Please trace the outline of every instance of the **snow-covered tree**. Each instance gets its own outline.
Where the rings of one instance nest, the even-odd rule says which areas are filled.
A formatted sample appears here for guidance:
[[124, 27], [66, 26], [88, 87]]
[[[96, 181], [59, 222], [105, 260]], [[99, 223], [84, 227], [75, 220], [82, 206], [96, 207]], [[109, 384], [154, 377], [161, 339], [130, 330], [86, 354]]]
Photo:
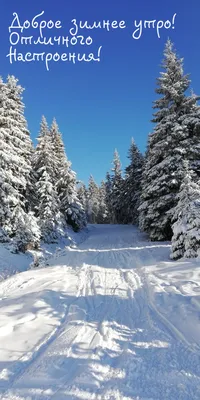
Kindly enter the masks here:
[[[62, 138], [62, 136], [59, 130], [59, 128], [55, 118], [54, 118], [51, 125], [50, 130], [50, 134], [52, 141], [53, 152], [54, 160], [54, 177], [56, 185], [57, 183], [60, 178], [60, 169], [62, 169], [63, 165], [66, 161], [66, 157], [64, 145]], [[70, 168], [71, 164], [68, 160], [68, 162]]]
[[55, 166], [56, 164], [53, 151], [53, 146], [52, 139], [49, 133], [47, 122], [44, 116], [43, 116], [41, 121], [40, 130], [38, 138], [38, 143], [35, 151], [33, 163], [34, 169], [34, 173], [36, 177], [36, 186], [38, 203], [37, 205], [36, 214], [38, 218], [40, 229], [41, 229], [42, 239], [47, 242], [52, 242], [58, 239], [61, 220], [60, 209], [60, 203], [58, 195], [54, 184], [55, 180]]
[[0, 81], [0, 205], [0, 226], [9, 236], [16, 237], [20, 230], [20, 217], [23, 221], [28, 208], [26, 195], [27, 191], [27, 186], [30, 178], [31, 162], [32, 144], [24, 115], [24, 105], [22, 101], [22, 96], [23, 88], [18, 84], [18, 80], [13, 76], [8, 76], [6, 84]]
[[104, 181], [101, 182], [100, 186], [98, 186], [94, 180], [93, 176], [91, 175], [89, 179], [88, 189], [86, 189], [85, 185], [81, 185], [80, 189], [79, 190], [79, 198], [81, 202], [85, 204], [85, 208], [88, 222], [91, 223], [96, 224], [109, 223], [109, 218], [106, 199], [106, 185]]
[[141, 185], [143, 166], [143, 157], [135, 143], [132, 138], [131, 144], [128, 155], [129, 161], [130, 159], [130, 164], [126, 167], [125, 172], [125, 176], [124, 187], [122, 193], [122, 199], [121, 201], [123, 206], [124, 212], [123, 211], [124, 217], [124, 223], [128, 223], [137, 224], [138, 222], [139, 213], [138, 209], [140, 204], [141, 189]]
[[37, 219], [32, 212], [24, 213], [22, 214], [20, 209], [19, 210], [18, 217], [18, 221], [16, 217], [16, 222], [18, 222], [15, 237], [14, 245], [13, 246], [16, 252], [20, 251], [24, 252], [31, 249], [36, 249], [38, 248], [40, 243], [41, 233], [40, 228], [39, 228]]
[[[14, 157], [11, 139], [11, 134], [9, 129], [8, 120], [8, 112], [7, 114], [6, 109], [8, 102], [8, 92], [6, 84], [3, 81], [0, 77], [0, 226], [3, 232], [4, 230], [5, 221], [11, 216], [10, 204], [12, 197], [17, 193], [13, 187], [13, 183], [14, 179], [13, 174], [11, 175], [12, 171], [11, 164], [17, 161]], [[5, 235], [3, 233], [2, 237]]]
[[100, 224], [107, 223], [109, 222], [109, 218], [107, 206], [106, 201], [106, 186], [104, 181], [102, 181], [99, 188], [99, 207], [97, 219], [97, 223]]
[[7, 233], [4, 228], [1, 228], [0, 226], [0, 242], [3, 243], [9, 242], [10, 239]]
[[60, 235], [60, 231], [63, 227], [62, 221], [62, 217], [60, 211], [60, 204], [57, 193], [52, 182], [51, 177], [48, 172], [46, 166], [45, 168], [45, 164], [40, 170], [41, 174], [39, 180], [36, 185], [39, 200], [38, 213], [39, 224], [41, 231], [42, 238], [45, 242], [50, 243], [54, 242], [58, 239]]
[[54, 160], [52, 160], [53, 145], [50, 137], [48, 125], [45, 117], [43, 116], [42, 115], [39, 134], [37, 140], [38, 142], [34, 153], [32, 162], [33, 164], [33, 171], [36, 178], [36, 181], [38, 181], [42, 173], [42, 170], [40, 170], [44, 165], [45, 164], [49, 174], [52, 178], [53, 179], [54, 170], [53, 169], [52, 162], [54, 165]]
[[199, 169], [200, 139], [199, 108], [197, 105], [197, 96], [193, 95], [187, 97], [186, 92], [189, 87], [190, 83], [188, 76], [183, 74], [183, 60], [179, 58], [173, 48], [173, 44], [168, 40], [165, 48], [163, 66], [164, 70], [158, 79], [158, 86], [156, 91], [161, 97], [155, 101], [154, 108], [159, 110], [154, 115], [153, 121], [156, 124], [153, 132], [149, 137], [148, 150], [142, 182], [142, 193], [140, 209], [140, 228], [149, 233], [151, 240], [170, 240], [172, 236], [172, 213], [170, 213], [177, 203], [177, 196], [183, 176], [180, 166], [183, 157], [190, 161], [191, 166], [195, 169]]
[[105, 186], [105, 192], [106, 190], [105, 197], [106, 207], [108, 214], [108, 222], [110, 223], [112, 219], [112, 183], [111, 176], [109, 172], [108, 171], [106, 175]]
[[50, 135], [53, 146], [54, 170], [54, 180], [60, 204], [60, 211], [64, 219], [64, 221], [74, 229], [74, 231], [78, 231], [86, 226], [86, 217], [84, 209], [81, 203], [78, 198], [76, 173], [71, 169], [71, 162], [67, 158], [63, 142], [62, 137], [55, 119], [54, 119], [51, 126], [50, 131]]
[[189, 171], [188, 163], [187, 161], [183, 163], [183, 171], [185, 176], [181, 185], [179, 194], [178, 195], [178, 202], [177, 206], [173, 210], [173, 221], [175, 221], [172, 227], [173, 231], [172, 244], [172, 250], [171, 259], [178, 259], [184, 257], [188, 258], [192, 257], [196, 257], [199, 255], [200, 245], [200, 184], [195, 182], [195, 177], [193, 171]]
[[31, 157], [31, 168], [28, 181], [27, 183], [26, 192], [26, 210], [27, 212], [31, 212], [35, 214], [37, 212], [38, 200], [37, 190], [36, 189], [37, 177], [35, 173], [34, 167], [34, 163], [35, 151], [34, 147], [32, 148]]
[[112, 212], [111, 219], [112, 223], [121, 223], [123, 219], [123, 210], [121, 202], [121, 196], [123, 185], [123, 180], [122, 175], [120, 158], [117, 150], [116, 149], [114, 153], [113, 164], [113, 168], [111, 169], [112, 173], [111, 178], [112, 185], [111, 196], [111, 202]]
[[87, 215], [87, 210], [88, 196], [87, 189], [84, 183], [82, 182], [78, 182], [77, 192], [78, 198], [81, 204], [82, 204], [84, 209]]
[[93, 176], [91, 175], [89, 179], [88, 190], [88, 195], [87, 210], [87, 214], [88, 222], [93, 224], [98, 222], [99, 206], [99, 190], [98, 186], [94, 180]]
[[69, 161], [68, 162], [67, 158], [63, 165], [59, 170], [59, 174], [60, 176], [59, 180], [57, 184], [57, 188], [60, 202], [60, 210], [65, 220], [68, 225], [72, 226], [73, 230], [77, 232], [86, 226], [86, 218], [85, 211], [81, 203], [78, 198], [77, 189], [76, 174], [71, 168]]
[[39, 134], [37, 139], [38, 143], [35, 150], [33, 158], [33, 166], [34, 174], [36, 177], [37, 183], [42, 175], [45, 168], [49, 176], [52, 183], [55, 183], [55, 178], [56, 162], [54, 154], [54, 148], [52, 139], [46, 119], [44, 116], [42, 116]]

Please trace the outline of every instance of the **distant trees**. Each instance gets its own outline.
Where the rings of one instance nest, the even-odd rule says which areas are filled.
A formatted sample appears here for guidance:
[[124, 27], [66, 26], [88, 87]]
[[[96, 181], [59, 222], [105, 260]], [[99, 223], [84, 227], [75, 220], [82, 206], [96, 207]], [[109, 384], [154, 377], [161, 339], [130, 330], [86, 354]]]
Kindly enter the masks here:
[[91, 175], [89, 179], [88, 189], [87, 194], [87, 213], [88, 221], [91, 223], [96, 223], [98, 222], [99, 204], [99, 190], [98, 186], [94, 180], [93, 176]]
[[89, 181], [88, 188], [86, 188], [84, 184], [81, 184], [78, 189], [78, 196], [80, 201], [84, 206], [86, 213], [88, 223], [96, 223], [100, 224], [109, 222], [109, 217], [106, 202], [106, 190], [104, 180], [101, 183], [99, 187], [94, 180], [93, 176], [91, 174]]
[[143, 163], [143, 156], [139, 151], [134, 141], [132, 139], [129, 155], [130, 163], [125, 170], [125, 174], [123, 174], [119, 155], [117, 150], [114, 151], [114, 154], [111, 171], [106, 174], [106, 178], [99, 186], [95, 183], [94, 178], [90, 176], [88, 188], [86, 188], [84, 184], [79, 187], [79, 199], [84, 203], [86, 211], [88, 222], [92, 223], [133, 224], [138, 222], [138, 211], [141, 189], [141, 182]]

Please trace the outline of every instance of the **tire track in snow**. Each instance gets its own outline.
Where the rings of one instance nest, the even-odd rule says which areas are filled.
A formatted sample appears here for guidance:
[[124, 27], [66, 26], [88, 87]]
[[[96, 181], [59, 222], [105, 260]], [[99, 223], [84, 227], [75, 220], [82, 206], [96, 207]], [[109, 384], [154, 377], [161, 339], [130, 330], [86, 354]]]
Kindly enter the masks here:
[[[147, 297], [149, 309], [150, 309], [152, 314], [157, 316], [158, 320], [162, 323], [170, 334], [178, 341], [179, 341], [185, 346], [186, 350], [196, 354], [200, 355], [200, 347], [196, 344], [191, 344], [186, 338], [182, 332], [166, 317], [159, 311], [154, 301], [153, 290], [150, 283], [148, 282], [148, 278], [145, 272], [144, 273], [144, 268], [142, 268], [141, 273], [141, 278], [143, 282], [144, 286], [144, 289]], [[149, 259], [153, 259], [152, 255], [150, 251], [151, 250], [147, 250], [149, 254]]]
[[193, 344], [189, 342], [181, 331], [166, 317], [160, 312], [153, 301], [153, 297], [150, 293], [149, 288], [150, 287], [146, 286], [146, 294], [147, 292], [149, 306], [153, 314], [155, 314], [157, 317], [172, 335], [179, 341], [180, 341], [185, 345], [187, 350], [193, 353], [198, 354], [200, 355], [200, 349], [198, 345], [197, 344]]
[[[77, 363], [75, 359], [73, 363], [72, 356], [73, 353], [72, 348], [78, 343], [83, 341], [84, 336], [88, 337], [86, 324], [87, 316], [82, 326], [70, 326], [67, 330], [66, 326], [68, 322], [70, 311], [72, 313], [81, 298], [85, 298], [86, 307], [88, 312], [95, 310], [95, 306], [93, 302], [93, 298], [96, 294], [96, 287], [94, 283], [95, 278], [91, 265], [84, 264], [80, 270], [79, 275], [76, 300], [68, 305], [68, 311], [65, 318], [62, 321], [61, 329], [56, 329], [51, 333], [50, 337], [41, 344], [40, 349], [36, 349], [34, 356], [24, 368], [15, 377], [9, 389], [14, 388], [15, 384], [28, 374], [34, 375], [37, 370], [38, 364], [45, 356], [45, 352], [51, 354], [51, 348], [54, 347], [56, 341], [61, 338], [64, 340], [63, 336], [68, 336], [70, 331], [76, 330], [75, 336], [73, 334], [69, 343], [67, 339], [64, 345], [68, 348], [66, 358], [70, 357], [70, 361], [65, 363], [64, 368], [70, 370], [70, 373], [67, 377], [64, 382], [62, 382], [56, 390], [53, 396], [45, 397], [46, 399], [54, 398], [62, 388], [70, 383], [70, 386], [78, 375], [82, 372], [82, 368], [77, 368]], [[99, 341], [100, 343], [103, 336], [103, 328], [94, 332], [88, 344], [88, 350], [92, 342], [94, 342], [96, 337], [99, 337]], [[39, 368], [44, 367], [43, 362]], [[105, 284], [106, 282], [106, 270], [105, 272]], [[106, 284], [103, 286], [106, 292]], [[74, 321], [70, 319], [70, 325]], [[46, 365], [50, 365], [48, 359]], [[107, 312], [109, 312], [107, 306], [106, 308]], [[87, 299], [91, 298], [91, 302]], [[99, 342], [99, 348], [101, 346]], [[8, 392], [6, 391], [4, 395]]]
[[[17, 360], [13, 362], [12, 366], [12, 370], [14, 371], [13, 379], [9, 383], [9, 387], [2, 391], [0, 399], [3, 400], [2, 395], [4, 396], [15, 386], [16, 382], [20, 380], [28, 373], [32, 371], [34, 372], [35, 365], [44, 355], [53, 344], [55, 340], [56, 340], [63, 335], [74, 329], [74, 326], [70, 327], [66, 330], [66, 325], [69, 319], [69, 312], [71, 309], [70, 307], [74, 306], [77, 302], [79, 298], [79, 294], [76, 300], [72, 302], [66, 307], [60, 322], [59, 326], [54, 329], [35, 347], [33, 352], [29, 352], [28, 354], [24, 355]], [[80, 278], [78, 282], [77, 294], [81, 293], [82, 289], [84, 292], [84, 288], [78, 286], [83, 284]], [[17, 365], [20, 364], [20, 367]], [[74, 339], [73, 337], [72, 343]]]
[[[95, 305], [93, 301], [93, 297], [97, 294], [95, 283], [95, 272], [91, 265], [84, 264], [81, 269], [80, 276], [80, 285], [79, 289], [77, 293], [77, 300], [83, 297], [87, 297], [87, 296], [91, 298], [91, 305], [89, 300], [86, 301], [87, 307], [91, 314], [96, 309]], [[97, 349], [102, 347], [102, 341], [104, 338], [103, 326], [93, 332], [92, 335], [88, 335], [87, 322], [87, 317], [85, 323], [79, 331], [75, 337], [71, 342], [71, 345], [68, 350], [66, 356], [67, 358], [73, 355], [72, 347], [74, 347], [80, 343], [86, 343], [86, 347], [85, 350], [88, 351], [92, 348], [92, 344], [99, 343], [95, 346]], [[77, 363], [76, 358], [72, 364], [70, 359], [69, 366], [70, 374], [66, 378], [57, 388], [53, 394], [46, 398], [46, 400], [53, 399], [58, 396], [59, 392], [67, 388], [70, 384], [70, 388], [72, 386], [75, 379], [83, 372], [82, 367], [77, 367]], [[90, 355], [89, 359], [99, 358], [98, 354], [95, 350], [93, 354], [94, 355]], [[106, 292], [106, 285], [103, 286]], [[105, 272], [105, 282], [106, 280], [106, 270]], [[90, 336], [90, 340], [88, 342], [88, 336]], [[65, 363], [65, 370], [67, 366], [67, 363]], [[107, 311], [109, 309], [106, 307]], [[96, 318], [98, 316], [95, 314]]]
[[[100, 236], [100, 243], [97, 247], [102, 251], [105, 246], [106, 252], [95, 250], [87, 253], [86, 243], [83, 247], [83, 252], [74, 254], [78, 267], [73, 268], [77, 273], [78, 279], [77, 290], [75, 298], [68, 306], [66, 313], [67, 317], [50, 344], [43, 348], [41, 355], [25, 372], [21, 378], [25, 379], [27, 374], [34, 375], [39, 368], [39, 382], [44, 373], [46, 373], [48, 388], [53, 384], [52, 394], [35, 394], [34, 399], [59, 399], [63, 397], [73, 398], [78, 396], [72, 394], [72, 387], [83, 390], [80, 396], [85, 398], [114, 399], [115, 395], [113, 391], [115, 385], [122, 390], [117, 398], [125, 398], [125, 386], [130, 384], [130, 399], [135, 393], [143, 398], [171, 398], [175, 398], [173, 390], [178, 394], [179, 376], [170, 381], [170, 373], [164, 369], [167, 358], [165, 352], [159, 353], [160, 363], [167, 376], [162, 377], [163, 372], [155, 364], [159, 361], [153, 348], [155, 339], [162, 339], [168, 329], [166, 321], [162, 322], [164, 329], [156, 328], [155, 323], [160, 320], [160, 315], [151, 307], [150, 300], [155, 307], [154, 297], [149, 300], [148, 292], [149, 284], [141, 266], [142, 255], [139, 251], [128, 250], [126, 245], [126, 249], [107, 251], [109, 240], [114, 249], [118, 244], [122, 249], [124, 244], [117, 230], [115, 238]], [[95, 387], [93, 391], [84, 393], [84, 382], [81, 375], [85, 368], [88, 386], [93, 385], [99, 373], [99, 389]], [[176, 370], [171, 371], [177, 373], [180, 359], [178, 353], [180, 348], [179, 343], [169, 343], [174, 345], [174, 359], [177, 364]], [[112, 344], [118, 346], [114, 360], [110, 358]], [[99, 361], [99, 367], [96, 371], [92, 363], [93, 359]], [[53, 371], [58, 373], [56, 382], [52, 383]], [[188, 367], [192, 364], [192, 355], [186, 363]], [[157, 383], [157, 391], [153, 393], [152, 387]], [[87, 244], [92, 246], [96, 243], [91, 239]], [[195, 391], [195, 387], [188, 383], [189, 389]], [[173, 358], [173, 350], [169, 350], [169, 357]], [[145, 351], [145, 344], [149, 346], [150, 350]], [[125, 374], [118, 375], [124, 368]], [[137, 237], [133, 236], [134, 240], [137, 246]], [[180, 337], [176, 336], [177, 341], [181, 342]], [[83, 357], [87, 360], [86, 364], [82, 361]], [[150, 257], [145, 256], [149, 262], [151, 255], [149, 251]], [[141, 329], [141, 325], [144, 329], [144, 337]], [[162, 390], [162, 378], [165, 385]], [[69, 394], [61, 393], [65, 389]], [[134, 350], [130, 355], [129, 349]], [[116, 377], [112, 370], [116, 370]], [[105, 373], [105, 364], [108, 368]], [[186, 350], [188, 345], [184, 343]], [[169, 381], [166, 385], [165, 380]]]

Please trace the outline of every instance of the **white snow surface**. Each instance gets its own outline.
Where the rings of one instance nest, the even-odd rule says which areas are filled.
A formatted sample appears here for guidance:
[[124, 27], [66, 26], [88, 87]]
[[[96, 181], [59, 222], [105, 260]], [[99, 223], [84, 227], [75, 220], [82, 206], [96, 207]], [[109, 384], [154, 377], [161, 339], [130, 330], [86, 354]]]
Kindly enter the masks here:
[[72, 246], [68, 246], [48, 259], [48, 267], [19, 273], [1, 282], [0, 289], [0, 400], [67, 400], [72, 399], [123, 400], [200, 400], [200, 260], [183, 260], [176, 262], [169, 260], [170, 243], [152, 243], [134, 227], [113, 225], [89, 226], [89, 232], [82, 243]]

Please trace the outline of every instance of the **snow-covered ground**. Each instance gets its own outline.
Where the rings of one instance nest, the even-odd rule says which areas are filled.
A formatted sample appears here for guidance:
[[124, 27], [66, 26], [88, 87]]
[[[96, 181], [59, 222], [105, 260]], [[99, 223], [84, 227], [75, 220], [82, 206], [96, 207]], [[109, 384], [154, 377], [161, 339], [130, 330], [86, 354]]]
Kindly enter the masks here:
[[0, 282], [5, 279], [12, 275], [13, 275], [19, 272], [26, 271], [29, 267], [31, 263], [32, 261], [33, 263], [33, 257], [29, 254], [21, 254], [23, 253], [15, 254], [11, 253], [8, 245], [3, 245], [5, 244], [0, 243]]
[[67, 400], [72, 399], [123, 400], [200, 400], [200, 260], [173, 262], [169, 260], [170, 243], [151, 243], [132, 226], [91, 226], [85, 240], [77, 245], [67, 247], [48, 259], [48, 267], [20, 273], [0, 282], [0, 400]]
[[54, 243], [50, 244], [42, 243], [40, 249], [36, 251], [29, 251], [25, 254], [21, 253], [12, 253], [13, 245], [12, 247], [12, 242], [4, 244], [0, 243], [0, 282], [11, 276], [20, 272], [25, 271], [31, 268], [36, 258], [41, 265], [47, 265], [49, 258], [54, 257], [54, 259], [58, 257], [60, 253], [62, 253], [63, 249], [67, 246], [73, 247], [78, 245], [86, 239], [89, 233], [87, 228], [82, 231], [78, 233], [74, 233], [72, 229], [68, 228], [66, 232], [66, 237], [59, 241], [59, 243]]

